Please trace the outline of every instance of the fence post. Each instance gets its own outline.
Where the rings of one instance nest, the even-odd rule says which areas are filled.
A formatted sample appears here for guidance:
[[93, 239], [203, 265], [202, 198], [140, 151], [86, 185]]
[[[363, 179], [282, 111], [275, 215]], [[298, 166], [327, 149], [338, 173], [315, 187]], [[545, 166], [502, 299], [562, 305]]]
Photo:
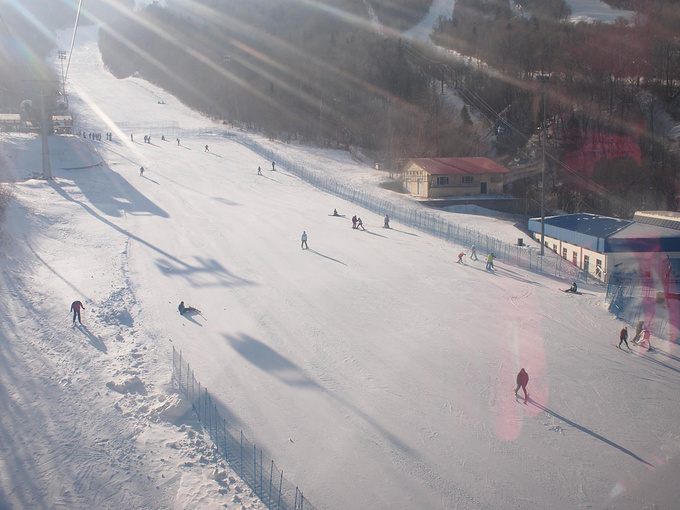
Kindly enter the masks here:
[[277, 506], [277, 510], [280, 508], [280, 504], [282, 489], [282, 485], [283, 475], [284, 473], [282, 469], [280, 477], [280, 484], [279, 489]]
[[256, 490], [257, 487], [257, 462], [256, 447], [257, 446], [253, 445], [253, 450], [254, 450], [253, 455], [254, 465], [253, 480], [253, 484]]
[[243, 434], [241, 430], [240, 432], [240, 476], [242, 480], [243, 478]]
[[172, 378], [174, 382], [175, 374], [175, 349], [173, 344], [172, 349]]
[[179, 379], [178, 383], [180, 391], [182, 388], [181, 382], [182, 360], [182, 351], [180, 351], [179, 356]]
[[215, 432], [215, 442], [218, 453], [219, 453], [220, 449], [219, 448], [219, 437], [218, 433], [217, 416], [218, 416], [217, 412], [216, 405], [214, 405], [214, 412]]
[[226, 419], [223, 419], [223, 427], [224, 447], [224, 456], [228, 463], [229, 459], [228, 450], [227, 446]]
[[269, 485], [269, 502], [270, 506], [272, 502], [271, 496], [272, 490], [272, 482], [273, 472], [274, 462], [275, 461], [271, 460], [270, 472]]
[[260, 450], [260, 491], [263, 495], [264, 493], [263, 482], [263, 452], [264, 451]]
[[186, 393], [189, 397], [190, 400], [190, 393], [189, 382], [190, 366], [188, 362], [186, 371], [187, 373], [187, 378]]
[[199, 422], [201, 422], [201, 415], [200, 411], [201, 407], [201, 385], [199, 381], [198, 386], [198, 402], [196, 410], [199, 418]]

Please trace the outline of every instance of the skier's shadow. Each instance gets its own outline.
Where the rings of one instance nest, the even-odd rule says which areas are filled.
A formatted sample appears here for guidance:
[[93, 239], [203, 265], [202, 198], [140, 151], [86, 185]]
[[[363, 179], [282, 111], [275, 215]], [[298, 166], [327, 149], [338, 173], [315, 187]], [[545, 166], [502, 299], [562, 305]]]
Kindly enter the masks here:
[[158, 182], [143, 175], [142, 174], [142, 178], [143, 178], [157, 185], [159, 185], [159, 183]]
[[87, 338], [89, 343], [96, 349], [105, 354], [107, 354], [107, 349], [105, 345], [100, 337], [90, 332], [87, 326], [81, 324], [78, 328]]
[[[504, 268], [500, 271], [502, 276], [507, 276], [518, 281], [534, 285], [540, 285], [538, 282], [528, 279], [515, 272], [510, 270], [506, 268]], [[500, 270], [495, 270], [498, 271]]]
[[309, 249], [308, 247], [307, 251], [311, 252], [319, 256], [335, 262], [339, 263], [343, 265], [347, 265], [345, 263], [341, 261], [325, 255], [318, 252], [312, 249]]
[[365, 232], [369, 233], [369, 234], [383, 238], [387, 238], [386, 236], [367, 230], [365, 230]]
[[191, 310], [193, 311], [186, 311], [183, 313], [179, 315], [181, 315], [188, 320], [193, 323], [199, 326], [200, 327], [202, 327], [202, 323], [201, 325], [194, 317], [199, 316], [203, 318], [205, 321], [205, 319], [201, 312], [200, 312], [196, 310]]
[[656, 349], [652, 352], [655, 352], [664, 356], [675, 361], [680, 362], [680, 357], [674, 355], [663, 351], [658, 349]]
[[533, 405], [539, 409], [556, 418], [589, 435], [609, 445], [630, 456], [636, 460], [643, 463], [653, 469], [654, 467], [649, 463], [629, 450], [598, 434], [560, 415], [554, 411], [528, 397], [526, 401], [529, 404]]
[[260, 174], [257, 176], [263, 177], [274, 182], [281, 184], [281, 182], [277, 180], [267, 176], [264, 174]]
[[389, 227], [388, 231], [389, 230], [393, 230], [392, 231], [408, 235], [418, 237], [418, 235], [414, 233], [408, 232], [393, 228], [394, 227]]
[[223, 158], [224, 157], [220, 155], [215, 153], [209, 152], [208, 154], [219, 158]]

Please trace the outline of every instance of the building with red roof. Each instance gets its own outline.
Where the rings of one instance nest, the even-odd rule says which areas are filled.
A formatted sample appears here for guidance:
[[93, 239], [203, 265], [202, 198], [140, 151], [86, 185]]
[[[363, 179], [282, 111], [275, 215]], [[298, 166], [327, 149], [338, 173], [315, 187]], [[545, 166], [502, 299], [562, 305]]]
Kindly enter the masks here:
[[511, 171], [487, 158], [481, 157], [467, 157], [465, 158], [416, 158], [408, 160], [403, 170], [404, 186], [407, 191], [413, 195], [425, 198], [436, 198], [483, 195], [502, 195], [504, 187], [504, 175]]

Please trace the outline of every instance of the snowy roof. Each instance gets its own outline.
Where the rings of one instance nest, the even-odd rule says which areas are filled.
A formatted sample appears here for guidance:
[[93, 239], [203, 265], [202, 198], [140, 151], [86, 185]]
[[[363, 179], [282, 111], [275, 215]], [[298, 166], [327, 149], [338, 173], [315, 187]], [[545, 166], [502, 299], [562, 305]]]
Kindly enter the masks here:
[[[583, 213], [579, 213], [545, 218], [545, 235], [604, 253], [621, 252], [680, 251], [680, 231], [657, 225], [653, 225], [622, 219]], [[532, 218], [529, 222], [529, 230], [540, 233], [540, 218]]]
[[465, 158], [416, 158], [408, 160], [429, 174], [434, 175], [463, 175], [476, 174], [499, 173], [508, 173], [511, 171], [489, 159], [481, 157], [467, 157]]
[[[550, 226], [555, 228], [577, 233], [589, 235], [595, 237], [607, 237], [613, 234], [632, 223], [631, 221], [622, 219], [604, 216], [585, 213], [576, 213], [556, 216], [546, 217], [545, 222], [546, 227]], [[530, 221], [530, 230], [532, 221], [538, 220], [539, 229], [535, 231], [540, 231], [540, 218], [532, 218]]]
[[680, 213], [671, 211], [637, 211], [634, 216], [634, 221], [650, 225], [655, 225], [671, 229], [680, 230]]

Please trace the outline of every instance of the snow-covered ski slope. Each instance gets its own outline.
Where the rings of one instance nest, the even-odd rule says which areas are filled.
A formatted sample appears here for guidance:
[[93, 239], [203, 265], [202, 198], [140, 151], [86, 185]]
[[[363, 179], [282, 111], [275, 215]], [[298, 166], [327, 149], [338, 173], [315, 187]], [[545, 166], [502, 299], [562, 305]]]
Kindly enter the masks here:
[[[92, 30], [80, 30], [67, 85], [79, 124], [115, 132], [112, 142], [61, 136], [50, 137], [54, 183], [25, 177], [40, 174], [40, 141], [32, 136], [2, 135], [2, 172], [16, 180], [3, 226], [0, 335], [0, 508], [259, 508], [233, 472], [217, 464], [170, 386], [171, 345], [181, 350], [230, 423], [267, 452], [318, 509], [638, 508], [649, 502], [671, 509], [679, 497], [677, 484], [680, 359], [674, 347], [656, 338], [657, 351], [626, 353], [613, 347], [622, 324], [605, 311], [601, 289], [585, 286], [577, 297], [558, 291], [565, 283], [498, 263], [494, 273], [484, 272], [484, 260], [455, 264], [460, 248], [393, 222], [390, 230], [382, 229], [382, 217], [319, 191], [239, 144], [228, 136], [189, 136], [144, 144], [142, 132], [118, 132], [117, 124], [178, 122], [185, 129], [211, 123], [158, 88], [137, 78], [116, 80], [103, 68]], [[258, 140], [287, 158], [330, 172], [358, 186], [375, 186], [375, 172], [338, 153]], [[515, 238], [523, 235], [500, 220], [460, 214], [466, 225]], [[516, 401], [513, 391], [520, 366], [530, 374], [528, 404]], [[84, 302], [83, 328], [72, 328], [68, 308], [75, 298]], [[181, 317], [176, 310], [180, 300], [201, 309], [204, 316]], [[360, 215], [368, 231], [352, 230], [349, 217]], [[303, 229], [308, 233], [309, 251], [299, 248]], [[347, 218], [328, 217], [334, 207]]]

